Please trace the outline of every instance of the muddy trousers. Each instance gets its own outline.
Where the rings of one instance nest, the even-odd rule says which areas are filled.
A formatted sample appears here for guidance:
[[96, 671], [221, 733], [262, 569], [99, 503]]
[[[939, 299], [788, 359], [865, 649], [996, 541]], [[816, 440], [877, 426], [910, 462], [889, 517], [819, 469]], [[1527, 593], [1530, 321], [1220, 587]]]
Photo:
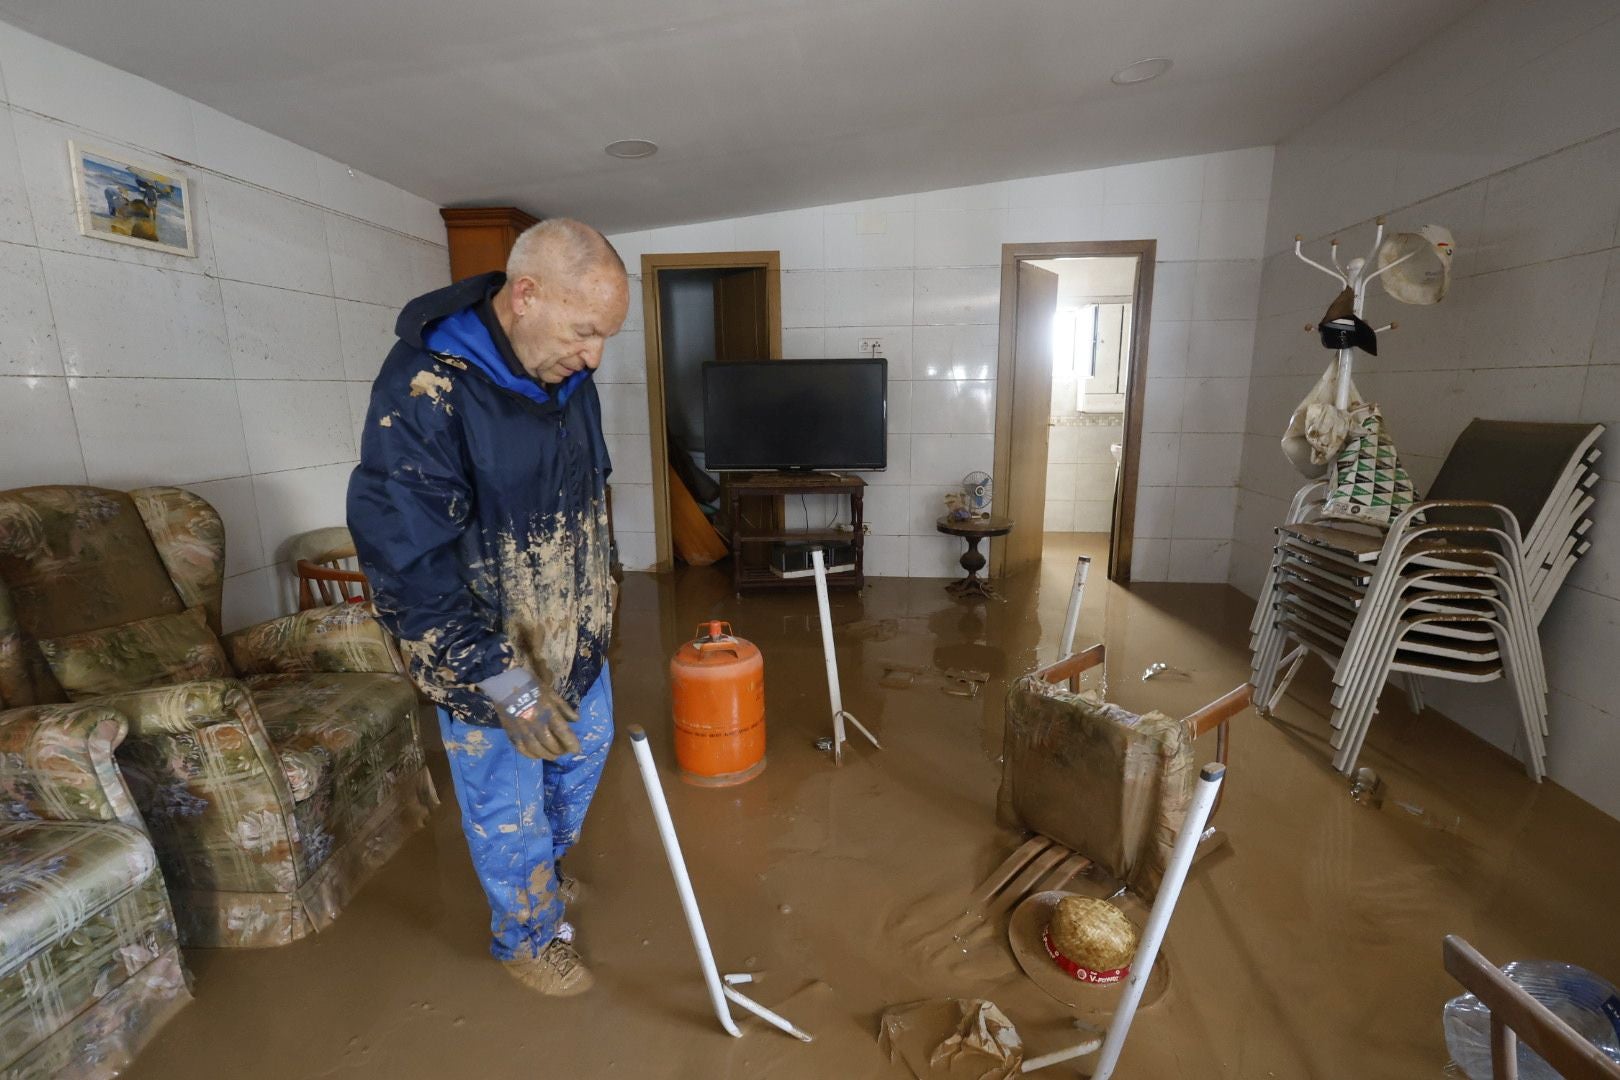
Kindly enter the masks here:
[[499, 960], [534, 956], [552, 940], [563, 917], [563, 905], [557, 895], [557, 862], [577, 840], [607, 758], [613, 736], [612, 694], [607, 666], [581, 702], [576, 730], [582, 750], [553, 762], [532, 759], [516, 751], [503, 729], [466, 724], [440, 708], [439, 721], [473, 865], [492, 909], [492, 954]]

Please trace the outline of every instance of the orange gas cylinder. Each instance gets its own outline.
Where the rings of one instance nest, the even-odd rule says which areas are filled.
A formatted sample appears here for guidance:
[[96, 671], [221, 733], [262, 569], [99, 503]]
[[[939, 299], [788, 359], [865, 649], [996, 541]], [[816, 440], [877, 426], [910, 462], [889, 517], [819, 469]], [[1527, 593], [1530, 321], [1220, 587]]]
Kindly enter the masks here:
[[719, 786], [741, 783], [757, 775], [765, 767], [765, 745], [763, 659], [757, 646], [732, 634], [729, 623], [714, 621], [699, 626], [697, 638], [681, 646], [670, 663], [674, 719], [674, 742], [677, 761], [686, 779], [699, 784]]

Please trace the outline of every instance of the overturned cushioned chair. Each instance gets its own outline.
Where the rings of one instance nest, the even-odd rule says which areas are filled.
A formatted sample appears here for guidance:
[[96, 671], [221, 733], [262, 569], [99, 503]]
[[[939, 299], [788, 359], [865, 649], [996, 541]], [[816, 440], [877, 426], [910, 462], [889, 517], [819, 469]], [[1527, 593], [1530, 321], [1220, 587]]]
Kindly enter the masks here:
[[0, 701], [8, 706], [91, 699], [121, 712], [131, 730], [117, 757], [155, 842], [185, 944], [263, 946], [284, 944], [328, 925], [362, 883], [425, 819], [437, 800], [424, 763], [417, 721], [418, 700], [391, 640], [363, 604], [316, 609], [258, 624], [218, 640], [225, 545], [220, 518], [203, 499], [176, 488], [150, 488], [127, 493], [86, 487], [39, 487], [0, 493]]
[[118, 1075], [154, 1032], [191, 999], [171, 911], [155, 853], [114, 759], [114, 747], [125, 737], [126, 725], [119, 713], [98, 704], [38, 706], [0, 711], [0, 1076], [13, 1080], [52, 1077], [97, 1080]]

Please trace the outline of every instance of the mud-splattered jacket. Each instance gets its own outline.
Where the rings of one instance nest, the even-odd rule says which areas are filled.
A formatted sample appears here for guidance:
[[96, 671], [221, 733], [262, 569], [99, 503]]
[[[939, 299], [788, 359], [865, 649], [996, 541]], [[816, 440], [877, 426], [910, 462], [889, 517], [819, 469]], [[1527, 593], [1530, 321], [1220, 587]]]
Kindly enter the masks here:
[[375, 381], [347, 503], [348, 522], [382, 622], [399, 640], [412, 677], [427, 695], [468, 722], [496, 726], [498, 716], [475, 683], [524, 664], [576, 706], [600, 673], [612, 623], [605, 483], [612, 467], [601, 431], [599, 399], [588, 370], [555, 387], [543, 387], [505, 359], [478, 307], [503, 283], [503, 274], [471, 278], [410, 301], [397, 318], [397, 341]]

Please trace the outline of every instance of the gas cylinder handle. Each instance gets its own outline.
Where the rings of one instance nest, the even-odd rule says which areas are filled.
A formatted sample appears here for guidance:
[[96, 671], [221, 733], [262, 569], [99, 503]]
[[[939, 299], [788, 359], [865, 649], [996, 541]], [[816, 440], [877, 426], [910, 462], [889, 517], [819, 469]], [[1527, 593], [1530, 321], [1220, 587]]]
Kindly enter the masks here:
[[697, 629], [698, 634], [693, 644], [701, 650], [704, 646], [721, 642], [736, 642], [729, 622], [714, 620], [700, 625]]

